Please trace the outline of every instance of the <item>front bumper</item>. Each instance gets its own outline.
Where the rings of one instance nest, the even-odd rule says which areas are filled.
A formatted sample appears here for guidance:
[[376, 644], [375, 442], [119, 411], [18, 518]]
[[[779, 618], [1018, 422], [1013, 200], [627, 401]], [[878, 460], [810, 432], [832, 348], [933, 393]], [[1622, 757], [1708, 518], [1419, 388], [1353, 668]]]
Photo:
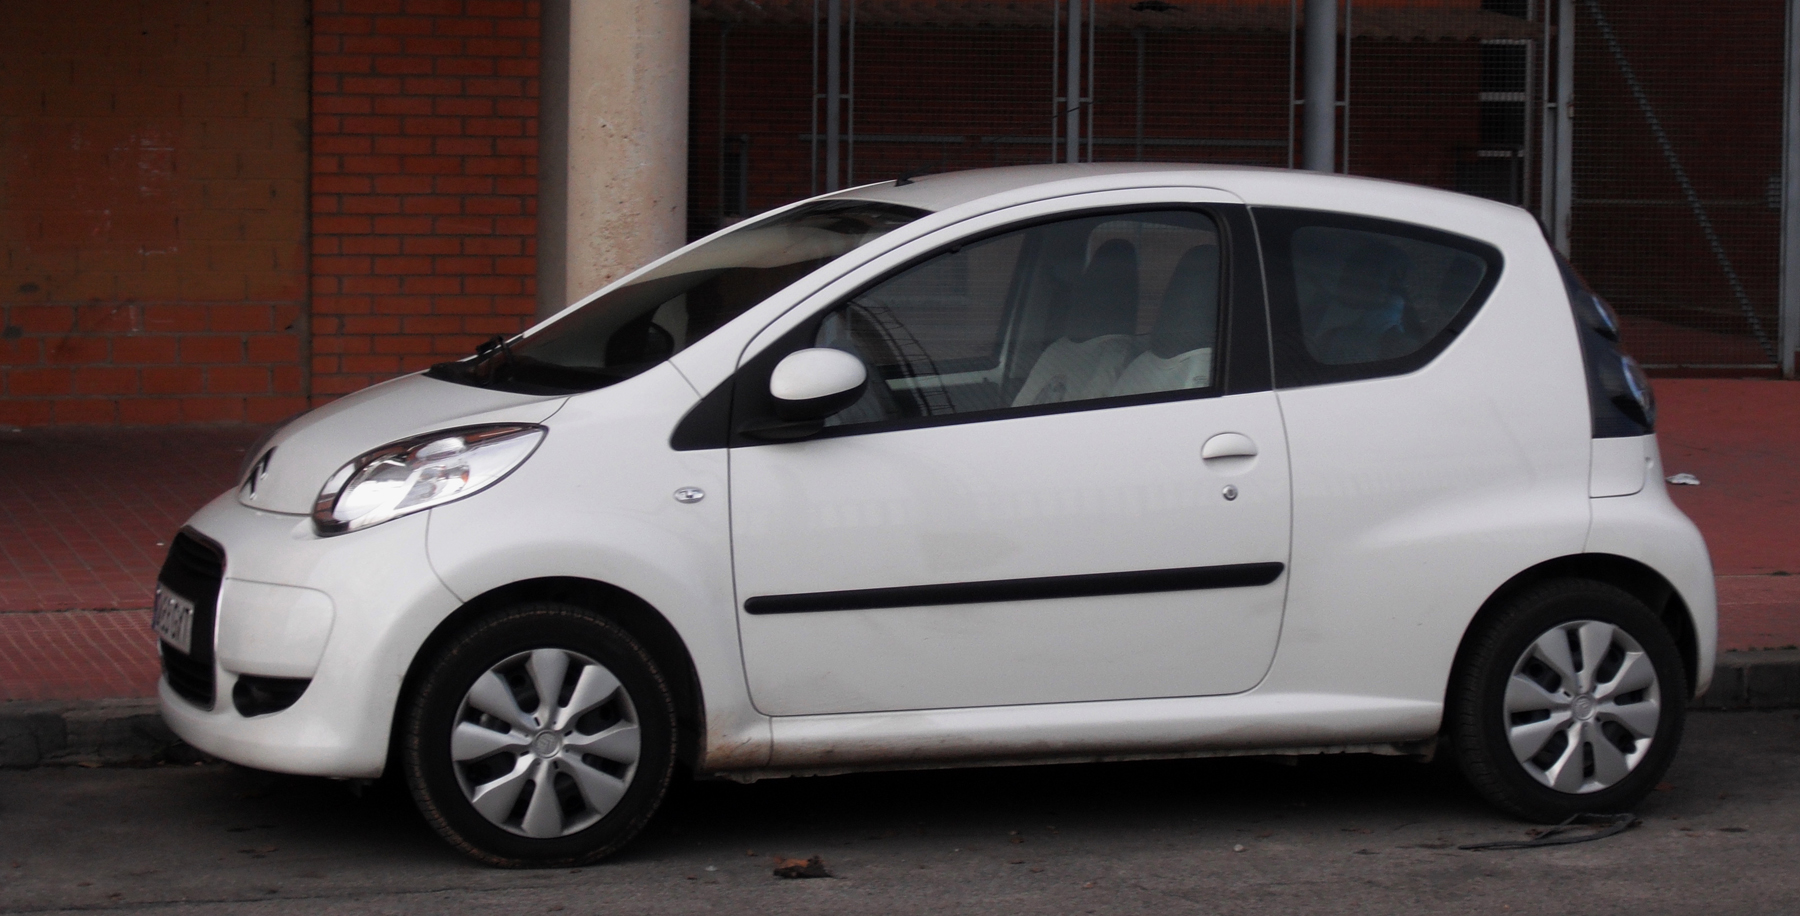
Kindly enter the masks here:
[[[418, 513], [351, 534], [322, 539], [313, 534], [310, 518], [248, 509], [227, 492], [190, 519], [189, 527], [217, 543], [226, 556], [214, 630], [215, 701], [209, 710], [172, 691], [166, 679], [159, 684], [160, 710], [173, 731], [190, 745], [226, 760], [270, 771], [338, 777], [378, 777], [385, 766], [395, 708], [407, 671], [430, 632], [461, 604], [433, 572], [425, 554], [429, 513]], [[311, 679], [296, 703], [278, 712], [246, 717], [233, 706], [233, 688], [241, 675]]]

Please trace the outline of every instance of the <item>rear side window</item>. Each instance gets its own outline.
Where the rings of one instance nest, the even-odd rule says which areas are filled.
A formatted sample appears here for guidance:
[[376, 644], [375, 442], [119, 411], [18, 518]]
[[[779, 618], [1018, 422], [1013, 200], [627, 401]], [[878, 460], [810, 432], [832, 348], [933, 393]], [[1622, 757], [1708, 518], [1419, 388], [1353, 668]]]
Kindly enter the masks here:
[[1292, 387], [1403, 374], [1427, 365], [1467, 325], [1496, 283], [1503, 263], [1497, 248], [1475, 240], [1409, 224], [1345, 215], [1292, 209], [1260, 208], [1253, 211], [1263, 241], [1275, 344], [1277, 386]]

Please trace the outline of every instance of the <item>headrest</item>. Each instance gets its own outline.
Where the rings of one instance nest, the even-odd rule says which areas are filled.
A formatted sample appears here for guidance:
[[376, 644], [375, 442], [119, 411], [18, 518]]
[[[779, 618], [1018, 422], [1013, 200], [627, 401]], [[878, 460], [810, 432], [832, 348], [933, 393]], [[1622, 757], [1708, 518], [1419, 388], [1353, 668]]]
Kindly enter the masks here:
[[1114, 239], [1103, 243], [1090, 260], [1082, 276], [1074, 286], [1065, 325], [1064, 337], [1079, 342], [1106, 335], [1135, 333], [1138, 298], [1138, 266], [1135, 246], [1123, 239]]
[[1150, 335], [1149, 350], [1157, 356], [1166, 359], [1194, 350], [1214, 346], [1217, 332], [1219, 292], [1219, 249], [1215, 244], [1191, 247], [1179, 260], [1165, 289], [1155, 323]]

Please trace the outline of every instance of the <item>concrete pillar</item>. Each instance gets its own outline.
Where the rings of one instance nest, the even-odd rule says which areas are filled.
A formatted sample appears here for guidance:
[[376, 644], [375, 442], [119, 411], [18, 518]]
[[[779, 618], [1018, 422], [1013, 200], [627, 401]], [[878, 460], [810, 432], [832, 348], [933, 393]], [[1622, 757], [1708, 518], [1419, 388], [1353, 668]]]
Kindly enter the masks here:
[[1304, 169], [1326, 172], [1336, 171], [1335, 126], [1336, 122], [1337, 21], [1337, 0], [1305, 0], [1304, 44], [1305, 52], [1302, 163]]
[[686, 240], [687, 139], [689, 76], [689, 3], [685, 0], [568, 0], [565, 298], [570, 301], [581, 299], [612, 280], [680, 246]]

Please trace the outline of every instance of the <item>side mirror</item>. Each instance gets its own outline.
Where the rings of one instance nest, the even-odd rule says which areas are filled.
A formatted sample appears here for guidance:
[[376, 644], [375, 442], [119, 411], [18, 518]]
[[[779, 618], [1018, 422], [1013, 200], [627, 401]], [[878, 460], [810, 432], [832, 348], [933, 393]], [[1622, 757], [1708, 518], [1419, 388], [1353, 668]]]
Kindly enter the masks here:
[[770, 379], [770, 391], [778, 418], [790, 421], [809, 421], [822, 420], [854, 404], [861, 396], [868, 382], [867, 370], [861, 359], [845, 351], [831, 348], [808, 348], [789, 354], [776, 365]]
[[845, 351], [827, 348], [808, 348], [791, 353], [777, 364], [770, 377], [770, 391], [776, 417], [753, 418], [737, 428], [740, 433], [751, 438], [776, 441], [804, 439], [823, 431], [825, 419], [855, 403], [861, 396], [868, 383], [867, 369], [860, 359]]

